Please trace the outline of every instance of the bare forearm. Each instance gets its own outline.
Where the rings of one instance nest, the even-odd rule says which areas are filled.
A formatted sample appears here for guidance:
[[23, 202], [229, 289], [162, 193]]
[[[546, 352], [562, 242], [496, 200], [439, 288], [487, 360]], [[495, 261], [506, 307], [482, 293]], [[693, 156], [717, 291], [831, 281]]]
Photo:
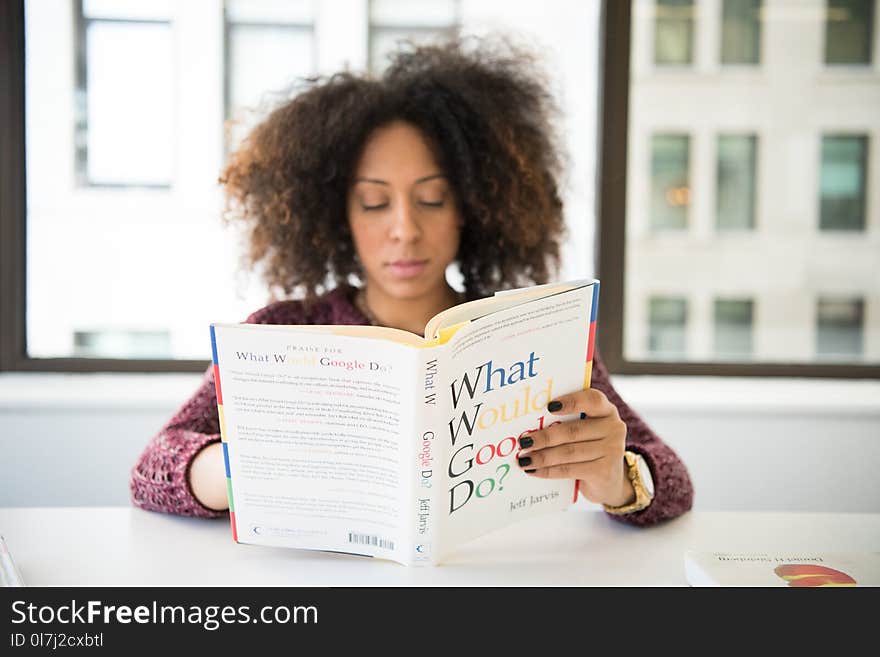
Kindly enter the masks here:
[[189, 470], [189, 484], [195, 498], [207, 508], [218, 511], [228, 509], [228, 501], [221, 443], [217, 442], [205, 446], [194, 458]]

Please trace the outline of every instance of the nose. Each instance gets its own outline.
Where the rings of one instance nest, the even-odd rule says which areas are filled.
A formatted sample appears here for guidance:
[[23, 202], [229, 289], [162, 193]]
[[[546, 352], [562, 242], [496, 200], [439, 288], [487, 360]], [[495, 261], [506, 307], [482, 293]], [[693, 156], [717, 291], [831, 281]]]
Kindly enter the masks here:
[[409, 200], [402, 199], [396, 205], [396, 209], [392, 214], [390, 230], [390, 238], [404, 242], [412, 242], [416, 241], [420, 238], [422, 233], [417, 214], [417, 210]]

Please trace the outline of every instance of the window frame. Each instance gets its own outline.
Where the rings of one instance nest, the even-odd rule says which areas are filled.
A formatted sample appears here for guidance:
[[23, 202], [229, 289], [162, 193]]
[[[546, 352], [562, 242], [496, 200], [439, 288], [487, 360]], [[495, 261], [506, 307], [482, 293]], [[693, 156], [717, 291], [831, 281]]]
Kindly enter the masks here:
[[[223, 7], [223, 110], [224, 122], [232, 119], [232, 76], [231, 72], [232, 60], [231, 43], [233, 30], [240, 27], [261, 29], [276, 28], [281, 28], [300, 35], [307, 34], [311, 36], [311, 59], [312, 77], [316, 74], [314, 70], [317, 57], [317, 46], [316, 31], [314, 19], [309, 23], [301, 22], [269, 23], [265, 21], [243, 20], [234, 20], [230, 18], [227, 4], [224, 0]], [[224, 147], [228, 149], [228, 145], [224, 139]]]
[[[95, 18], [85, 16], [84, 0], [73, 0], [75, 83], [75, 93], [82, 92], [85, 105], [75, 111], [75, 121], [74, 130], [76, 134], [81, 131], [87, 136], [89, 131], [88, 116], [89, 91], [88, 82], [88, 28], [93, 24], [100, 23], [122, 25], [161, 25], [171, 27], [171, 22], [167, 20], [147, 19]], [[89, 156], [88, 139], [81, 141], [74, 138], [74, 181], [78, 188], [85, 189], [141, 189], [167, 191], [172, 190], [175, 182], [173, 174], [167, 182], [154, 182], [139, 181], [117, 182], [93, 181], [88, 174]], [[78, 119], [82, 121], [81, 126]]]
[[624, 352], [624, 294], [625, 290], [627, 154], [632, 16], [631, 2], [606, 1], [603, 5], [601, 24], [601, 54], [602, 70], [599, 136], [596, 243], [595, 249], [598, 277], [603, 283], [599, 301], [598, 345], [604, 362], [612, 373], [631, 375], [659, 375], [835, 378], [848, 379], [880, 378], [880, 365], [803, 363], [667, 362], [626, 360]]
[[0, 151], [0, 372], [141, 372], [146, 373], [169, 372], [204, 372], [211, 361], [194, 360], [57, 358], [33, 358], [28, 355], [26, 343], [26, 221], [25, 84], [25, 19], [24, 0], [13, 0], [0, 3], [0, 87], [9, 92], [0, 95], [0, 141], [4, 146]]
[[[373, 21], [373, 0], [367, 0], [367, 58], [366, 67], [374, 76], [380, 73], [378, 67], [380, 63], [373, 60], [373, 54], [377, 33], [387, 30], [404, 31], [413, 34], [430, 34], [438, 31], [437, 27], [423, 24], [419, 25], [410, 23], [390, 25]], [[454, 8], [454, 22], [441, 30], [447, 32], [449, 36], [455, 36], [460, 33], [462, 16], [461, 5], [461, 0], [453, 0]]]

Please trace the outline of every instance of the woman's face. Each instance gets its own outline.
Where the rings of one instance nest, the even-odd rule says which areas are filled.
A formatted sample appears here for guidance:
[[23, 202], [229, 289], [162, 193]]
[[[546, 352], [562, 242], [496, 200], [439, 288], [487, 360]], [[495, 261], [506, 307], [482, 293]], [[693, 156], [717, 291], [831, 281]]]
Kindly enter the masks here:
[[456, 256], [459, 244], [461, 219], [450, 182], [438, 164], [425, 138], [416, 127], [401, 121], [395, 121], [374, 131], [367, 141], [348, 197], [348, 217], [355, 246], [369, 286], [378, 286], [386, 295], [401, 299], [412, 299], [435, 292], [446, 285], [445, 270]]

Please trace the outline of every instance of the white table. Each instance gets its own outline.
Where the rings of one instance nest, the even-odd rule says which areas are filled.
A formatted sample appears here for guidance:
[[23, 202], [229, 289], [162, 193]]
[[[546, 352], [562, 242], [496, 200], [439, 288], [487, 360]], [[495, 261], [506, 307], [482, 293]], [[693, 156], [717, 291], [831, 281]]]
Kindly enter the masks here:
[[566, 511], [522, 522], [476, 540], [461, 548], [445, 565], [431, 568], [403, 567], [393, 562], [331, 553], [234, 544], [228, 521], [178, 517], [125, 507], [0, 508], [0, 529], [27, 585], [34, 586], [264, 586], [484, 586], [684, 586], [683, 554], [686, 549], [729, 551], [880, 551], [880, 514], [855, 514], [748, 512], [691, 512], [670, 522], [649, 529], [620, 525], [583, 501]]

